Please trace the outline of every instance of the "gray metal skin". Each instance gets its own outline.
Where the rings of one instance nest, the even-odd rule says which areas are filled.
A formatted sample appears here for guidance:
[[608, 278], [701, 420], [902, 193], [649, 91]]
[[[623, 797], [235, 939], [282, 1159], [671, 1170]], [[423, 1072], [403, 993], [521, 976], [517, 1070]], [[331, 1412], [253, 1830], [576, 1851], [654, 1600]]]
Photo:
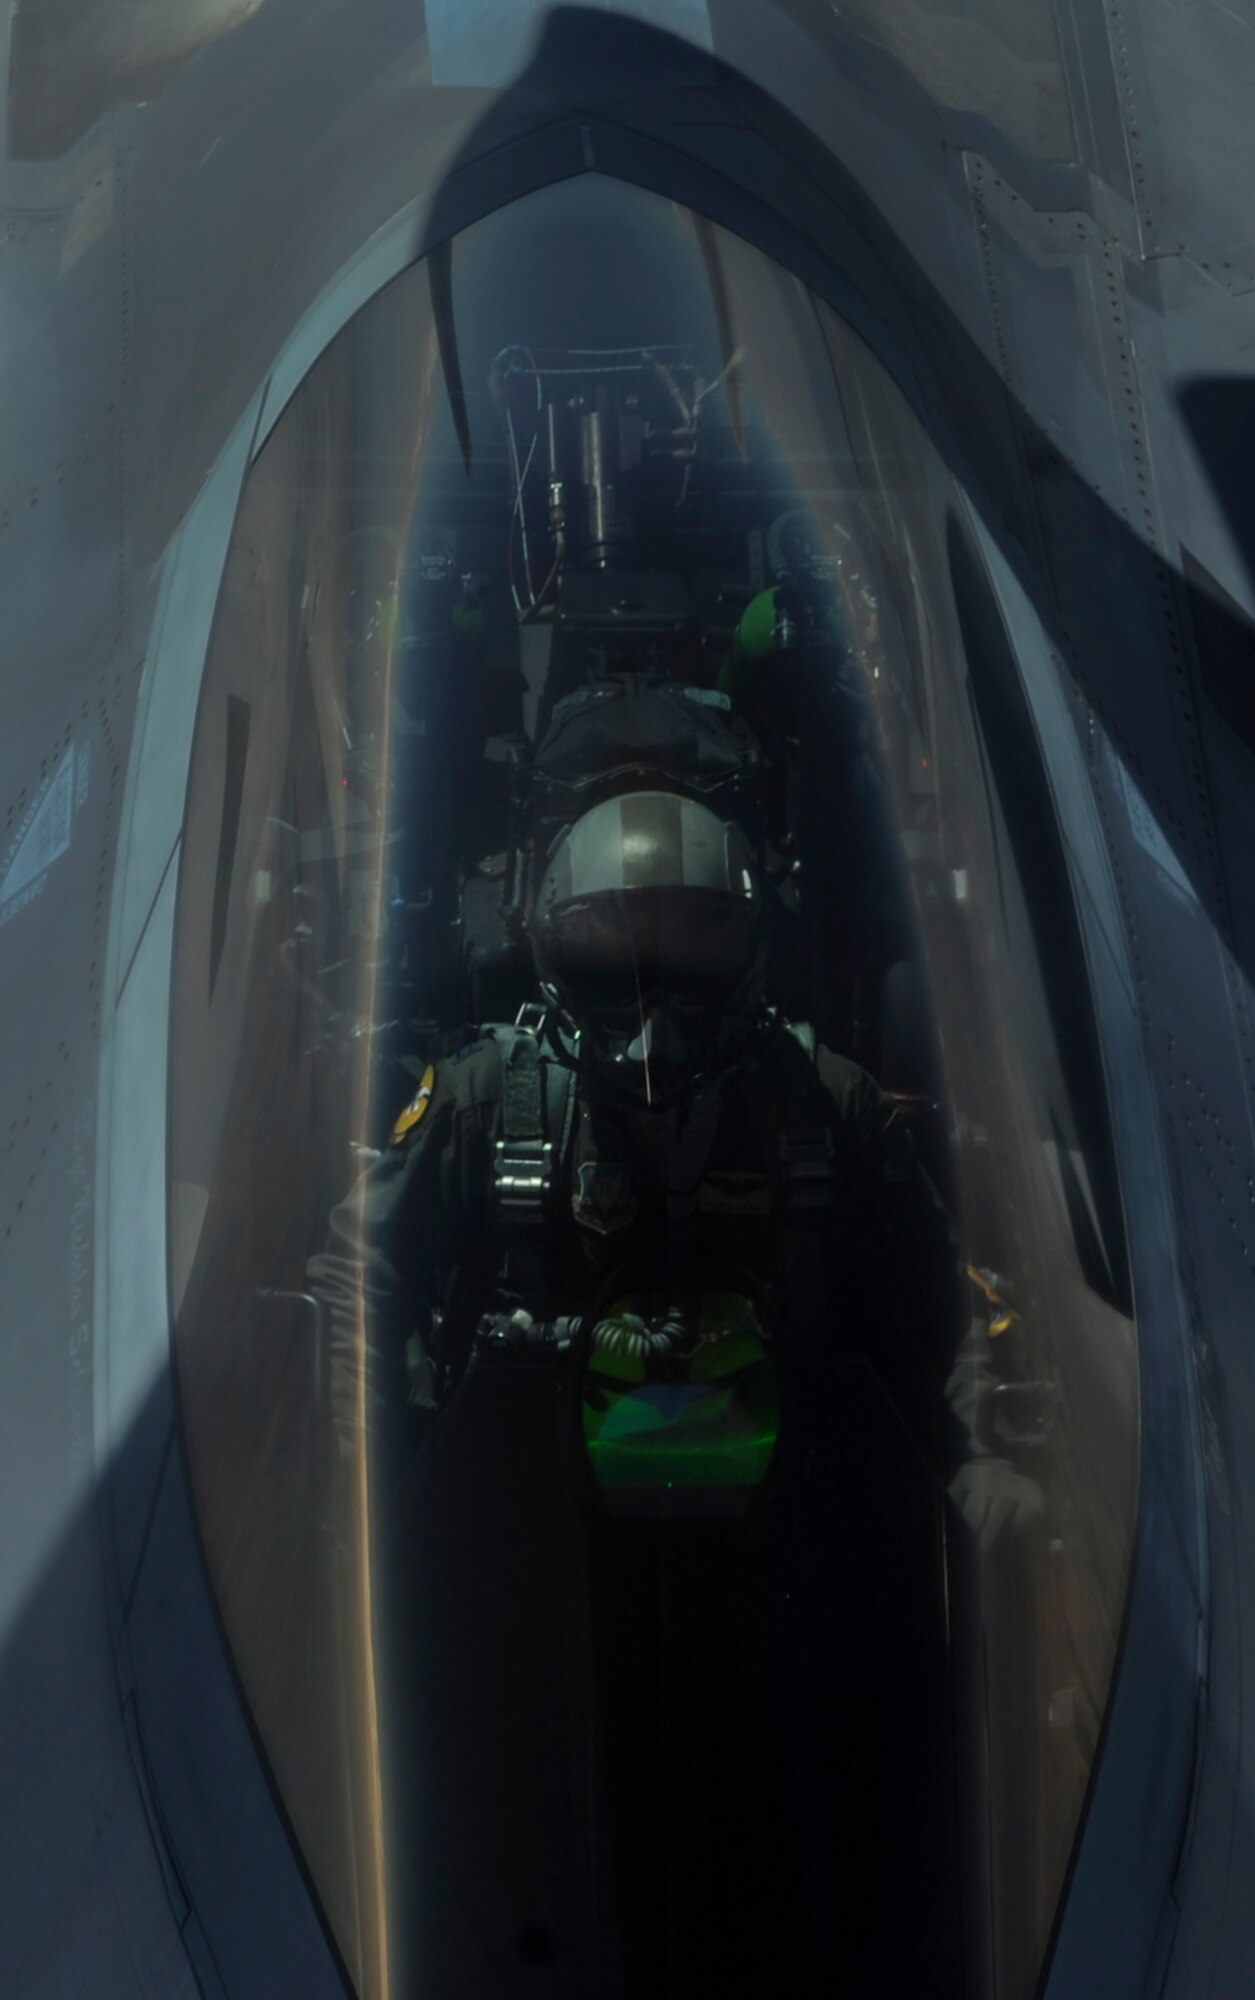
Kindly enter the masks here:
[[[756, 241], [851, 318], [909, 394], [970, 496], [1045, 764], [1080, 912], [1113, 1110], [1139, 1322], [1143, 1409], [1140, 1513], [1121, 1664], [1044, 1992], [1225, 2000], [1255, 1983], [1253, 1712], [1255, 1408], [1251, 982], [1255, 969], [1255, 740], [1240, 681], [1255, 605], [1248, 438], [1255, 251], [1246, 223], [1254, 46], [1242, 8], [917, 6], [904, 37], [889, 6], [711, 0], [710, 51], [604, 12], [550, 14], [524, 74], [497, 98], [429, 81], [441, 49], [397, 0], [269, 0], [258, 10], [190, 8], [186, 46], [128, 83], [120, 60], [113, 103], [92, 96], [102, 52], [140, 46], [131, 6], [85, 6], [47, 120], [30, 107], [45, 9], [22, 3], [8, 52], [10, 113], [2, 185], [4, 321], [0, 791], [6, 876], [72, 752], [40, 831], [48, 865], [0, 903], [0, 1412], [0, 1988], [8, 1997], [335, 1994], [344, 1987], [237, 1694], [199, 1554], [174, 1414], [166, 1344], [164, 1110], [170, 924], [186, 763], [209, 619], [240, 479], [284, 398], [338, 326], [400, 265], [527, 189], [594, 168], [670, 194]], [[1191, 620], [1181, 546], [1217, 580], [1226, 600]]]

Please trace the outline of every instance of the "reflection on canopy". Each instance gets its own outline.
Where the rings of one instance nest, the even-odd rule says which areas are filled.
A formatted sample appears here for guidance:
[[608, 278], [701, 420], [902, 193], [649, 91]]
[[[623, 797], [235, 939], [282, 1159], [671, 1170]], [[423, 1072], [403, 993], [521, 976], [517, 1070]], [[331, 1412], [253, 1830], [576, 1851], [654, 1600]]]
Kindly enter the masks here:
[[[202, 696], [179, 895], [170, 1228], [184, 1425], [205, 1546], [236, 1663], [294, 1831], [357, 1990], [457, 1992], [487, 1963], [501, 1993], [551, 1963], [597, 1992], [767, 1991], [834, 1975], [879, 1992], [910, 1972], [904, 1910], [934, 1953], [934, 1989], [1028, 1996], [1038, 1978], [1091, 1770], [1115, 1657], [1136, 1496], [1136, 1359], [1102, 1083], [1069, 891], [1014, 665], [958, 490], [898, 390], [841, 321], [747, 244], [662, 201], [589, 176], [506, 208], [455, 243], [447, 289], [417, 266], [363, 310], [312, 370], [253, 467], [234, 534]], [[584, 1465], [611, 1465], [594, 1508], [575, 1468], [494, 1514], [522, 1430], [555, 1422], [531, 1375], [473, 1408], [436, 1369], [431, 1435], [398, 1483], [395, 1438], [376, 1434], [367, 1348], [382, 1337], [359, 1280], [355, 1362], [337, 1399], [324, 1296], [306, 1279], [335, 1207], [409, 1101], [417, 1127], [482, 1030], [545, 1002], [530, 926], [541, 888], [558, 880], [580, 960], [581, 893], [629, 898], [648, 875], [652, 814], [671, 817], [686, 886], [731, 899], [744, 843], [747, 928], [715, 911], [727, 1026], [763, 1007], [863, 1065], [894, 1096], [972, 1272], [957, 1326], [944, 1299], [888, 1350], [876, 1345], [876, 1297], [850, 1296], [815, 1415], [800, 1417], [772, 1345], [770, 1284], [749, 1304], [766, 1177], [729, 1169], [717, 1193], [747, 1246], [721, 1375], [658, 1330], [630, 1282], [604, 1305], [580, 1411]], [[631, 919], [638, 1013], [606, 1060], [674, 1056], [681, 1079], [731, 1060], [718, 1035], [693, 1043], [668, 970], [677, 953]], [[503, 1579], [468, 1669], [463, 1766], [424, 1737], [426, 1703], [458, 1647], [470, 1572]], [[791, 1426], [831, 1456], [829, 1492], [779, 1568]], [[792, 1687], [820, 1776], [789, 1794], [771, 1690]], [[700, 1503], [648, 1515], [607, 1504], [609, 1490], [664, 1492], [668, 1425]], [[484, 1832], [481, 1876], [432, 1901], [460, 1822]], [[798, 1658], [816, 1633], [845, 1649], [839, 1700]], [[544, 1745], [513, 1804], [508, 1728]], [[709, 825], [728, 830], [718, 879], [699, 858]], [[572, 937], [547, 970], [561, 1007]], [[556, 1859], [516, 1856], [547, 1827]], [[444, 390], [453, 352], [465, 405]]]

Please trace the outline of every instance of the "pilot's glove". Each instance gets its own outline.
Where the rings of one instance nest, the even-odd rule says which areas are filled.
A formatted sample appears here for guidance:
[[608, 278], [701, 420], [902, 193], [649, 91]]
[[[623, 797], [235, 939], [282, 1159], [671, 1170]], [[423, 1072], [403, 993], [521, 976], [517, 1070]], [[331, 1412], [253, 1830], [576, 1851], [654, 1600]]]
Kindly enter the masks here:
[[995, 1457], [976, 1457], [963, 1464], [950, 1482], [948, 1492], [970, 1532], [977, 1538], [983, 1554], [992, 1551], [1009, 1531], [1024, 1532], [1042, 1516], [1045, 1503], [1044, 1493], [1036, 1481], [1016, 1470], [1006, 1459]]

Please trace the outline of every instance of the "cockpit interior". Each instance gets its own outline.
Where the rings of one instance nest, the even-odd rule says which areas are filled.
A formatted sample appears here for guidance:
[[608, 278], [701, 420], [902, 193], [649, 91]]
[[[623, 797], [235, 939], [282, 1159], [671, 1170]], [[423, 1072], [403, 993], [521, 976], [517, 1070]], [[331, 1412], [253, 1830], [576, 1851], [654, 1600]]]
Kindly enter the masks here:
[[[342, 329], [273, 421], [250, 466], [232, 534], [199, 702], [175, 922], [169, 1230], [181, 1416], [206, 1563], [257, 1735], [349, 1981], [360, 1995], [566, 1993], [676, 2000], [816, 1990], [1030, 1998], [1042, 1964], [1081, 1816], [1116, 1657], [1137, 1489], [1136, 1340], [1101, 1068], [1058, 832], [972, 510], [903, 390], [834, 309], [752, 244], [657, 195], [590, 173], [505, 206], [401, 273]], [[608, 804], [666, 797], [698, 806], [745, 845], [766, 946], [758, 1008], [866, 1071], [892, 1100], [948, 1228], [956, 1277], [886, 1349], [873, 1324], [903, 1273], [828, 1302], [832, 1361], [804, 1416], [753, 1407], [781, 1448], [741, 1508], [616, 1510], [587, 1469], [610, 1435], [584, 1415], [585, 1453], [565, 1464], [552, 1376], [504, 1373], [476, 1417], [436, 1414], [403, 1501], [388, 1512], [368, 1436], [336, 1430], [325, 1306], [306, 1276], [337, 1202], [388, 1151], [400, 1112], [478, 1047], [485, 1025], [541, 1022], [554, 1005], [535, 955], [532, 920], [556, 850]], [[793, 1437], [804, 1504], [776, 1500]]]

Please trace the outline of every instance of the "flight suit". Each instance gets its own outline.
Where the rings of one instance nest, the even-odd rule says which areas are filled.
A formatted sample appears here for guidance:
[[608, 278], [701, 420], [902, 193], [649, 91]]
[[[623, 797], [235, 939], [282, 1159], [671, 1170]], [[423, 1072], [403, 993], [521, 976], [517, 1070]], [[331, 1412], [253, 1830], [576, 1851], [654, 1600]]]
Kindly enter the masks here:
[[[521, 1030], [487, 1025], [427, 1067], [418, 1091], [396, 1120], [392, 1142], [333, 1213], [326, 1250], [309, 1262], [310, 1283], [329, 1308], [336, 1421], [345, 1435], [364, 1389], [371, 1410], [406, 1401], [434, 1410], [458, 1379], [478, 1316], [493, 1307], [523, 1306], [538, 1317], [596, 1312], [620, 1285], [635, 1290], [740, 1275], [792, 1340], [795, 1356], [822, 1361], [822, 1343], [881, 1322], [879, 1344], [913, 1343], [936, 1313], [951, 1261], [943, 1214], [917, 1167], [898, 1105], [859, 1067], [775, 1019], [740, 1066], [671, 1112], [637, 1112], [587, 1075], [562, 1072], [555, 1055], [537, 1051], [552, 1130], [544, 1203], [526, 1256], [508, 1216], [500, 1167], [507, 1064]], [[930, 1377], [915, 1359], [905, 1379]]]
[[[327, 1249], [310, 1263], [310, 1281], [331, 1312], [336, 1420], [346, 1451], [373, 1422], [372, 1490], [380, 1524], [377, 1621], [390, 1798], [436, 1992], [484, 1987], [440, 1970], [460, 1951], [490, 1954], [501, 1908], [553, 1907], [555, 1931], [591, 1962], [625, 1916], [637, 1953], [654, 1963], [669, 1909], [653, 1815], [691, 1831], [693, 1880], [744, 1880], [743, 1909], [829, 1905], [853, 1755], [871, 1765], [886, 1740], [917, 1783], [943, 1737], [915, 1683], [936, 1680], [917, 1606], [936, 1605], [931, 1494], [893, 1404], [920, 1431], [939, 1416], [950, 1252], [944, 1216], [917, 1167], [897, 1106], [866, 1073], [778, 1019], [767, 1023], [739, 1066], [671, 1112], [634, 1111], [515, 1027], [481, 1027], [428, 1065], [387, 1146], [333, 1215]], [[617, 1298], [705, 1286], [754, 1298], [771, 1338], [780, 1393], [780, 1441], [767, 1505], [744, 1519], [640, 1519], [588, 1504], [589, 1462], [562, 1444], [581, 1437], [580, 1388], [569, 1368], [464, 1366], [481, 1313], [521, 1304], [541, 1318], [613, 1312]], [[879, 1808], [869, 1778], [859, 1839]], [[726, 1948], [700, 1928], [692, 1952]], [[922, 1567], [926, 1587], [906, 1591], [904, 1576]], [[615, 1991], [613, 1969], [587, 1988]]]

